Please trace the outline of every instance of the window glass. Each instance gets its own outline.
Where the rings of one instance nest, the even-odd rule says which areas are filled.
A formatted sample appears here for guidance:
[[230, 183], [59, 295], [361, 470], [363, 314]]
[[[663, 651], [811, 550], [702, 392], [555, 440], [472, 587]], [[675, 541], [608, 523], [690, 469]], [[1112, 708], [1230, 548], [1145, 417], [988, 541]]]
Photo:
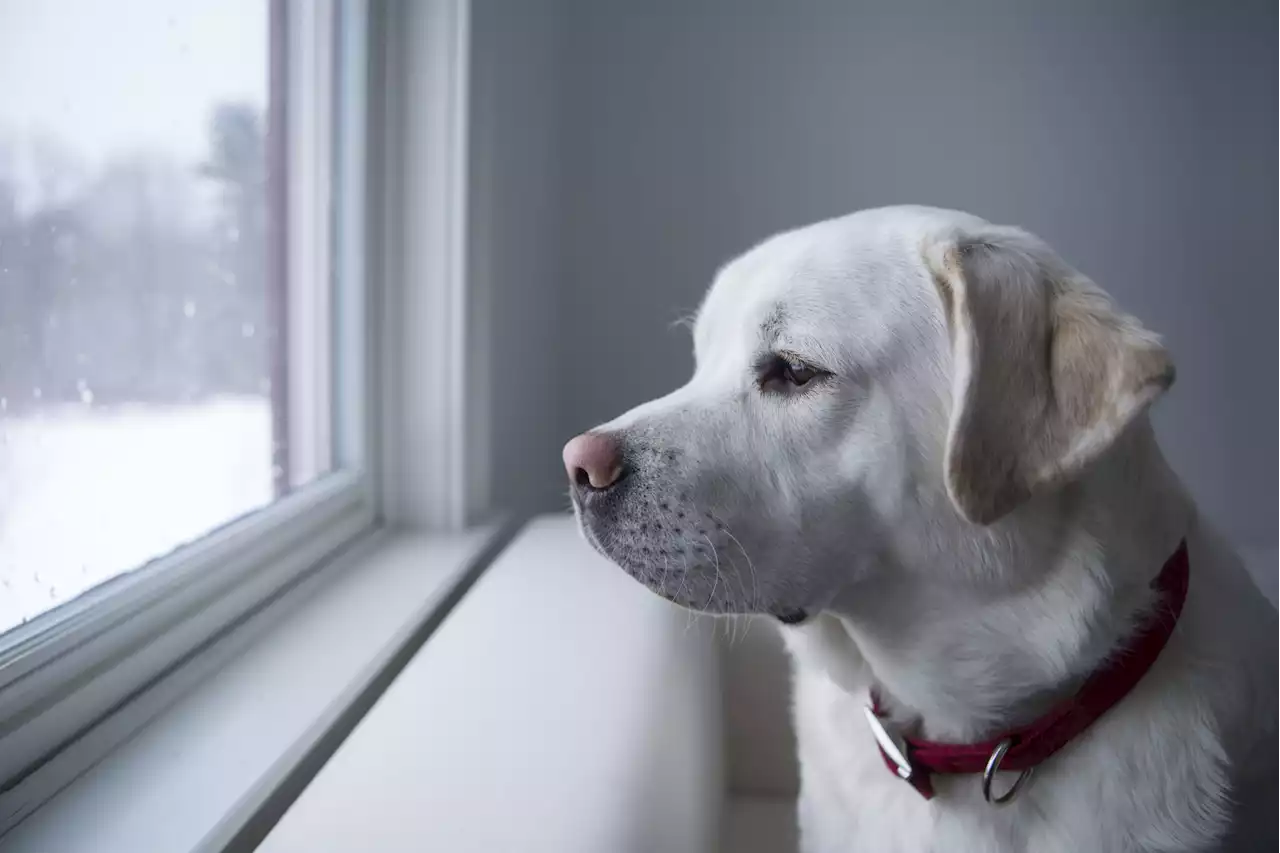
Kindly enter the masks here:
[[[289, 187], [318, 170], [296, 168], [297, 140], [285, 131], [296, 118], [282, 60], [284, 7], [268, 0], [0, 0], [0, 633], [271, 502], [329, 470], [327, 394], [327, 294], [322, 237], [290, 229]], [[307, 256], [305, 282], [287, 273], [300, 254]]]

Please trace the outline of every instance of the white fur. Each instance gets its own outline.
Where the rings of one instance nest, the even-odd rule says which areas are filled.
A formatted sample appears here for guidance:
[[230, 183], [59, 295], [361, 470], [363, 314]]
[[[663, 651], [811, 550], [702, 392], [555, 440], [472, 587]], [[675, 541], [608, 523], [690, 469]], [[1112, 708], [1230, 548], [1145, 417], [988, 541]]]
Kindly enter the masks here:
[[[815, 615], [802, 625], [782, 629], [795, 663], [795, 718], [801, 766], [800, 824], [804, 853], [1171, 851], [1275, 849], [1277, 619], [1230, 549], [1204, 522], [1161, 455], [1143, 413], [1072, 481], [1035, 495], [989, 526], [968, 523], [952, 504], [944, 474], [950, 412], [974, 365], [954, 356], [946, 316], [922, 246], [992, 227], [965, 213], [901, 206], [865, 212], [774, 237], [724, 268], [708, 295], [695, 328], [698, 368], [688, 385], [604, 425], [630, 447], [631, 479], [609, 504], [578, 503], [592, 543], [656, 591], [687, 606], [718, 613], [783, 613], [795, 607]], [[1028, 721], [1062, 699], [1118, 645], [1151, 604], [1150, 582], [1184, 536], [1190, 544], [1190, 593], [1178, 628], [1154, 667], [1127, 698], [1037, 771], [1024, 794], [1003, 809], [984, 803], [977, 776], [934, 777], [938, 796], [930, 803], [887, 771], [862, 717], [869, 686], [878, 685], [898, 723], [929, 739], [967, 742]], [[810, 392], [781, 397], [760, 392], [754, 367], [771, 350], [797, 354], [833, 373]], [[1255, 803], [1265, 817], [1252, 825]]]

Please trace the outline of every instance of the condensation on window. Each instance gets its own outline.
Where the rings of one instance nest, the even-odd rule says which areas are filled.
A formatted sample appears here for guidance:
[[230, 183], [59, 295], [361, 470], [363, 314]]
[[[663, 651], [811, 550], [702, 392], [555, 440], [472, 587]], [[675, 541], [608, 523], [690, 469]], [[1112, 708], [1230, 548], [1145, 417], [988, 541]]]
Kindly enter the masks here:
[[269, 6], [266, 0], [135, 0], [123, 4], [92, 0], [0, 0], [0, 632], [273, 500], [272, 342], [279, 320], [271, 314], [267, 153]]

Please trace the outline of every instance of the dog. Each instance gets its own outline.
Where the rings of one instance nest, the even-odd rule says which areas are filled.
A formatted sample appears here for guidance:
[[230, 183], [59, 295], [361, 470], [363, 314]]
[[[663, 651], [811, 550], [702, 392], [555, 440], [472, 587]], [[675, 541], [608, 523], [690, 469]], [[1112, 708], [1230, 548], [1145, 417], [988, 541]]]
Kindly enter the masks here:
[[592, 546], [657, 595], [706, 614], [759, 614], [777, 621], [793, 661], [793, 709], [801, 771], [798, 821], [804, 853], [1090, 853], [1276, 850], [1278, 617], [1226, 543], [1201, 516], [1157, 445], [1147, 413], [1175, 380], [1173, 361], [1160, 340], [1033, 234], [957, 211], [902, 206], [867, 210], [773, 236], [721, 268], [693, 324], [696, 369], [688, 384], [569, 441], [563, 455], [580, 528]]

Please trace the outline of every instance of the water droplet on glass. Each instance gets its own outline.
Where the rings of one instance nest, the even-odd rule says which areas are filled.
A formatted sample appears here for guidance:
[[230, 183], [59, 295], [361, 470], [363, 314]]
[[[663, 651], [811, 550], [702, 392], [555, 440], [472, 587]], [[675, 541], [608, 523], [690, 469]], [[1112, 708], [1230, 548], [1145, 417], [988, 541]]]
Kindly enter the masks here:
[[7, 398], [3, 397], [0, 397], [0, 411], [4, 411], [7, 410]]
[[272, 475], [273, 479], [278, 479], [283, 476], [283, 468], [278, 465], [274, 465], [271, 470]]
[[82, 403], [86, 405], [91, 405], [94, 400], [94, 395], [92, 391], [86, 387], [80, 389], [79, 394]]
[[41, 580], [39, 572], [33, 573], [33, 579], [34, 583], [39, 584]]
[[0, 584], [2, 584], [5, 589], [11, 589], [11, 584], [9, 579], [5, 578], [0, 580]]
[[239, 241], [240, 237], [240, 232], [239, 228], [235, 226], [231, 226], [228, 230], [227, 235], [229, 242], [235, 243]]
[[249, 338], [253, 337], [255, 330], [253, 323], [243, 323], [241, 329], [242, 337]]
[[87, 566], [86, 564], [82, 564], [80, 568], [81, 574], [83, 575], [87, 575]]
[[33, 398], [38, 400], [42, 398], [42, 389], [39, 387], [34, 387], [32, 393]]
[[194, 317], [196, 312], [196, 306], [193, 300], [186, 300], [183, 304], [183, 313], [188, 318]]
[[50, 587], [49, 594], [51, 599], [56, 600], [57, 596], [57, 592], [56, 587]]

